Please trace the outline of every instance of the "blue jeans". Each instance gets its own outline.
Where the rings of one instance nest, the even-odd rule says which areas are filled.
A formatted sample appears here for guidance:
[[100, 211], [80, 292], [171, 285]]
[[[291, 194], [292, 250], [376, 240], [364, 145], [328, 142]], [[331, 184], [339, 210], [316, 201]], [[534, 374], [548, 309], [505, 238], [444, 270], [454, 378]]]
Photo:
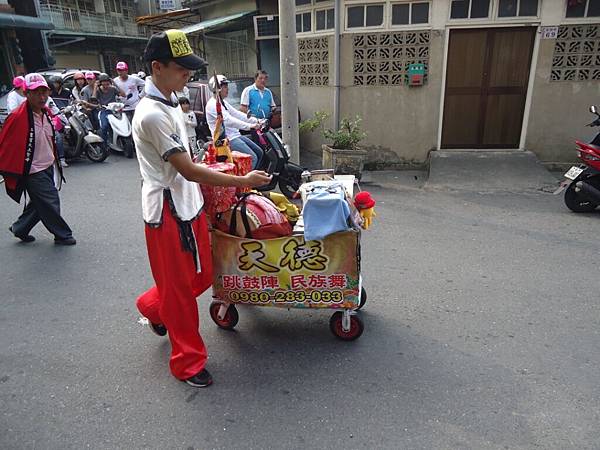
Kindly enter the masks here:
[[55, 137], [56, 135], [56, 140], [57, 152], [60, 160], [65, 158], [64, 149], [64, 137], [63, 132], [56, 132]]
[[263, 150], [259, 146], [246, 136], [241, 136], [230, 141], [230, 147], [232, 151], [236, 151], [250, 155], [252, 158], [252, 168], [255, 169], [262, 158], [263, 154]]
[[105, 110], [101, 110], [99, 114], [99, 125], [100, 123], [101, 136], [104, 141], [105, 145], [108, 145], [108, 141], [109, 137], [108, 137], [110, 125], [108, 121], [108, 119], [109, 111]]

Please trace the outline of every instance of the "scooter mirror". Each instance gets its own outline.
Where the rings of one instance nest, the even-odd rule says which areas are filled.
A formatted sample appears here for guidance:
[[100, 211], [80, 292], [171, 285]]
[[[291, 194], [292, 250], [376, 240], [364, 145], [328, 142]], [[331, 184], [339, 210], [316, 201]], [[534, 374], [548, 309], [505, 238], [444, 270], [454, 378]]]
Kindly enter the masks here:
[[596, 106], [592, 105], [591, 107], [590, 105], [589, 111], [594, 114], [597, 114], [597, 110]]

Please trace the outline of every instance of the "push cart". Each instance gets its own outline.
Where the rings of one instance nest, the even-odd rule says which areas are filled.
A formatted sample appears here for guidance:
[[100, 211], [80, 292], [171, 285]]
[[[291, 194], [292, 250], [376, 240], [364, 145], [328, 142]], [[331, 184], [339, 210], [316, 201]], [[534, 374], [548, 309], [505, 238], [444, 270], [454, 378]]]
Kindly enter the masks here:
[[213, 301], [210, 306], [210, 316], [217, 325], [224, 329], [234, 329], [239, 319], [236, 305], [246, 305], [291, 308], [323, 308], [335, 310], [329, 322], [331, 332], [340, 339], [350, 341], [359, 338], [365, 328], [357, 312], [366, 302], [367, 298], [360, 275], [360, 231], [352, 230], [332, 234], [321, 240], [306, 241], [302, 234], [267, 240], [256, 240], [237, 237], [214, 230], [212, 234], [213, 264]]

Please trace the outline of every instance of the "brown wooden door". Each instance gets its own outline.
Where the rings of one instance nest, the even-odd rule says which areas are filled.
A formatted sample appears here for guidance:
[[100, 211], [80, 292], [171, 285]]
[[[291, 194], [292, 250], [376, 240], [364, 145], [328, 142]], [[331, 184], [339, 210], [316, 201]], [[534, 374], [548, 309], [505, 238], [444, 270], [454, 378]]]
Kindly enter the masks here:
[[442, 148], [518, 148], [519, 144], [528, 84], [530, 67], [535, 35], [535, 27], [506, 28], [457, 30], [450, 31], [442, 138]]

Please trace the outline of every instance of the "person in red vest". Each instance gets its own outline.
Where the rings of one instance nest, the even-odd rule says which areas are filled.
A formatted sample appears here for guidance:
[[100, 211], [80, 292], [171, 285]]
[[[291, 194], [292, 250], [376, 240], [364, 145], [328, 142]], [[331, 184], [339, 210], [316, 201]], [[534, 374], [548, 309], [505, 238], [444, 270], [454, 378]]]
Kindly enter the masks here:
[[26, 243], [34, 242], [35, 237], [29, 234], [33, 227], [40, 221], [54, 236], [54, 242], [58, 245], [72, 245], [77, 244], [71, 229], [61, 215], [58, 188], [63, 181], [62, 170], [59, 164], [54, 130], [51, 120], [51, 115], [46, 105], [50, 91], [48, 84], [41, 74], [32, 73], [25, 76], [26, 101], [9, 115], [0, 134], [0, 174], [4, 176], [6, 189], [9, 196], [18, 203], [25, 191], [29, 197], [29, 201], [20, 217], [8, 228], [15, 237]]

